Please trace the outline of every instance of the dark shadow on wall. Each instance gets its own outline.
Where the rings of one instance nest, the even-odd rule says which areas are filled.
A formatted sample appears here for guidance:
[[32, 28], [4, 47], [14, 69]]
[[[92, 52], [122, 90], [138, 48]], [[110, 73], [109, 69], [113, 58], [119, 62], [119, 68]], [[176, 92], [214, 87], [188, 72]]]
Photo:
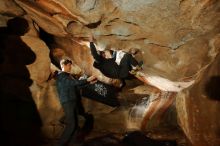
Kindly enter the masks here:
[[41, 28], [39, 30], [39, 35], [40, 39], [44, 41], [50, 50], [50, 54], [49, 54], [51, 62], [58, 68], [61, 69], [60, 66], [59, 61], [54, 58], [53, 53], [52, 55], [53, 49], [54, 49], [58, 46], [57, 45], [54, 39], [54, 36], [53, 35], [48, 33]]
[[35, 53], [21, 40], [20, 36], [24, 35], [28, 30], [28, 23], [24, 18], [15, 17], [17, 18], [10, 19], [7, 23], [7, 28], [0, 28], [0, 79], [0, 145], [11, 146], [34, 146], [41, 141], [41, 129], [42, 123], [34, 101], [32, 98], [32, 95], [29, 89], [33, 81], [30, 79], [30, 75], [26, 65], [32, 64], [35, 61], [36, 57]]
[[219, 87], [220, 83], [220, 76], [214, 76], [210, 77], [208, 81], [205, 85], [205, 90], [206, 94], [209, 98], [213, 100], [216, 100], [220, 101], [220, 91]]

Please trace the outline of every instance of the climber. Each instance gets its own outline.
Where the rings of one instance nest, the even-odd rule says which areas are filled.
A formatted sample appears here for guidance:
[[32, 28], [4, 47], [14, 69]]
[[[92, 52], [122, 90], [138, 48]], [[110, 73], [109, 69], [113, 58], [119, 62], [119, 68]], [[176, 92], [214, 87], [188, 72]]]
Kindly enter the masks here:
[[72, 61], [68, 59], [61, 59], [60, 63], [62, 70], [63, 71], [59, 72], [56, 78], [56, 83], [60, 101], [62, 106], [64, 110], [66, 120], [65, 123], [66, 125], [63, 134], [62, 134], [60, 139], [56, 145], [59, 146], [65, 145], [67, 142], [74, 143], [78, 142], [76, 137], [77, 135], [76, 134], [78, 126], [78, 120], [77, 116], [79, 109], [78, 105], [79, 101], [77, 93], [77, 87], [85, 85], [89, 83], [93, 83], [97, 79], [93, 76], [83, 80], [78, 80], [72, 77], [70, 74], [71, 69]]
[[[131, 70], [136, 69], [140, 69], [140, 67], [138, 63], [132, 55], [128, 53], [126, 53], [122, 51], [115, 51], [108, 49], [107, 49], [103, 51], [97, 51], [94, 43], [94, 39], [91, 35], [89, 38], [89, 46], [91, 50], [92, 55], [95, 60], [93, 66], [98, 69], [106, 76], [110, 78], [119, 79], [120, 79], [123, 81], [123, 85], [121, 86], [125, 85], [124, 79], [132, 79], [133, 77], [133, 75], [129, 73]], [[84, 42], [80, 44], [85, 44], [85, 42]]]

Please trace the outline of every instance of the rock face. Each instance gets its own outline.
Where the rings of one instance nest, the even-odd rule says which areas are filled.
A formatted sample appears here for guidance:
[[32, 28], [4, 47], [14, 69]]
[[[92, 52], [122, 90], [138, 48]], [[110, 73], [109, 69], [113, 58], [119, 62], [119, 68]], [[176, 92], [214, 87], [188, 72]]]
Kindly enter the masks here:
[[0, 3], [1, 5], [1, 9], [0, 7], [1, 14], [11, 16], [11, 17], [14, 16], [18, 16], [23, 15], [26, 13], [21, 9], [23, 8], [19, 7], [16, 3], [15, 4], [13, 0], [2, 0]]
[[216, 115], [219, 110], [219, 101], [216, 101], [216, 97], [219, 97], [219, 93], [216, 88], [218, 84], [216, 84], [219, 79], [219, 55], [218, 55], [212, 65], [208, 66], [207, 70], [202, 71], [200, 78], [203, 78], [191, 89], [185, 95], [182, 92], [178, 98], [177, 96], [177, 108], [178, 114], [180, 121], [181, 126], [182, 125], [183, 129], [190, 140], [195, 143], [195, 145], [203, 146], [208, 145], [219, 145], [219, 120]]
[[[220, 1], [216, 0], [196, 0], [198, 1], [184, 0], [113, 0], [34, 0], [30, 1], [16, 0], [12, 1], [2, 0], [0, 7], [0, 23], [2, 27], [10, 17], [19, 16], [26, 14], [25, 17], [31, 22], [32, 28], [27, 36], [22, 37], [23, 41], [33, 50], [37, 57], [34, 63], [28, 66], [30, 76], [33, 81], [31, 88], [31, 92], [43, 120], [47, 125], [62, 116], [62, 111], [57, 99], [56, 89], [53, 81], [47, 82], [47, 78], [50, 73], [49, 48], [38, 38], [38, 26], [56, 38], [54, 43], [62, 49], [63, 55], [72, 58], [77, 65], [87, 74], [96, 74], [101, 80], [111, 84], [112, 80], [106, 78], [97, 70], [92, 67], [93, 60], [87, 48], [76, 43], [79, 39], [86, 40], [88, 36], [92, 34], [96, 40], [98, 47], [129, 51], [132, 47], [141, 50], [144, 64], [144, 73], [163, 77], [173, 81], [195, 80], [195, 84], [189, 88], [177, 94], [176, 99], [176, 104], [178, 119], [180, 126], [183, 130], [192, 145], [199, 146], [215, 146], [220, 145], [219, 137], [220, 119], [216, 114], [220, 111], [219, 92], [217, 87], [220, 74], [219, 65], [219, 58], [220, 34], [219, 36]], [[94, 113], [97, 117], [97, 123], [96, 128], [101, 131], [109, 126], [104, 124], [102, 126], [98, 124], [113, 118], [114, 120], [119, 114], [122, 119], [120, 122], [114, 121], [116, 127], [108, 128], [109, 132], [117, 130], [121, 132], [127, 128], [124, 120], [128, 111], [124, 109], [111, 115], [106, 116], [103, 120], [104, 115], [114, 110], [104, 106], [100, 108], [107, 109], [100, 114], [100, 109], [91, 108], [87, 104], [87, 109]], [[134, 98], [138, 99], [137, 94], [144, 96], [152, 91], [147, 85], [141, 91], [135, 87], [143, 83], [133, 83], [137, 81], [132, 81], [131, 85], [131, 89], [123, 90], [120, 98], [126, 99], [125, 95], [131, 90], [138, 93], [134, 94]], [[46, 133], [51, 133], [52, 127], [46, 126]], [[148, 131], [147, 125], [144, 130]], [[57, 113], [58, 117], [54, 118]], [[145, 88], [149, 92], [145, 92]]]
[[118, 1], [103, 1], [99, 0], [87, 1], [61, 1], [49, 0], [51, 1], [38, 0], [35, 2], [26, 2], [17, 0], [17, 2], [39, 26], [48, 32], [56, 36], [61, 36], [66, 37], [71, 36], [75, 38], [86, 38], [92, 33], [97, 40], [98, 46], [103, 48], [108, 47], [119, 49], [127, 50], [131, 48], [136, 48], [141, 49], [146, 57], [144, 57], [145, 70], [147, 73], [152, 72], [170, 79], [175, 80], [185, 77], [193, 76], [201, 69], [210, 62], [206, 60], [212, 60], [216, 55], [218, 49], [212, 45], [212, 40], [217, 36], [219, 22], [218, 17], [218, 11], [219, 5], [217, 1], [202, 1], [192, 2], [184, 0], [185, 1], [177, 1], [171, 0], [164, 2], [159, 0], [155, 1], [144, 1], [140, 0], [135, 2], [122, 0]]

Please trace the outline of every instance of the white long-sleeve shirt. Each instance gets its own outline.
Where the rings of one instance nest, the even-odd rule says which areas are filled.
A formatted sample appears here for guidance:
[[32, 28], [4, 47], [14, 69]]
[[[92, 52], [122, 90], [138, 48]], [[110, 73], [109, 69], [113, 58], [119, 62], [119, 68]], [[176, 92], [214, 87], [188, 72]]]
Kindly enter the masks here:
[[116, 52], [116, 58], [115, 62], [119, 65], [120, 65], [121, 59], [124, 57], [125, 53], [126, 52], [124, 52], [120, 50]]

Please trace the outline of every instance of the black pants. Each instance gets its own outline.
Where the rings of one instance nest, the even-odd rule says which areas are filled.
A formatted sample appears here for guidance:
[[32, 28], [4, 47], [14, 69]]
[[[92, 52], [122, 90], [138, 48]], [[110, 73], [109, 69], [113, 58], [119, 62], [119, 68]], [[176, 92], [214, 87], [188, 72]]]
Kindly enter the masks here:
[[132, 77], [130, 73], [128, 72], [132, 70], [132, 66], [137, 66], [138, 64], [137, 60], [130, 54], [126, 53], [122, 59], [119, 66], [120, 66], [119, 78], [120, 77], [122, 79], [131, 79]]
[[66, 125], [64, 130], [57, 145], [58, 146], [62, 146], [69, 142], [70, 142], [74, 141], [74, 137], [75, 137], [78, 126], [77, 110], [76, 101], [71, 100], [73, 101], [67, 101], [69, 102], [62, 103], [62, 106], [65, 114], [65, 118], [66, 122], [65, 120]]

